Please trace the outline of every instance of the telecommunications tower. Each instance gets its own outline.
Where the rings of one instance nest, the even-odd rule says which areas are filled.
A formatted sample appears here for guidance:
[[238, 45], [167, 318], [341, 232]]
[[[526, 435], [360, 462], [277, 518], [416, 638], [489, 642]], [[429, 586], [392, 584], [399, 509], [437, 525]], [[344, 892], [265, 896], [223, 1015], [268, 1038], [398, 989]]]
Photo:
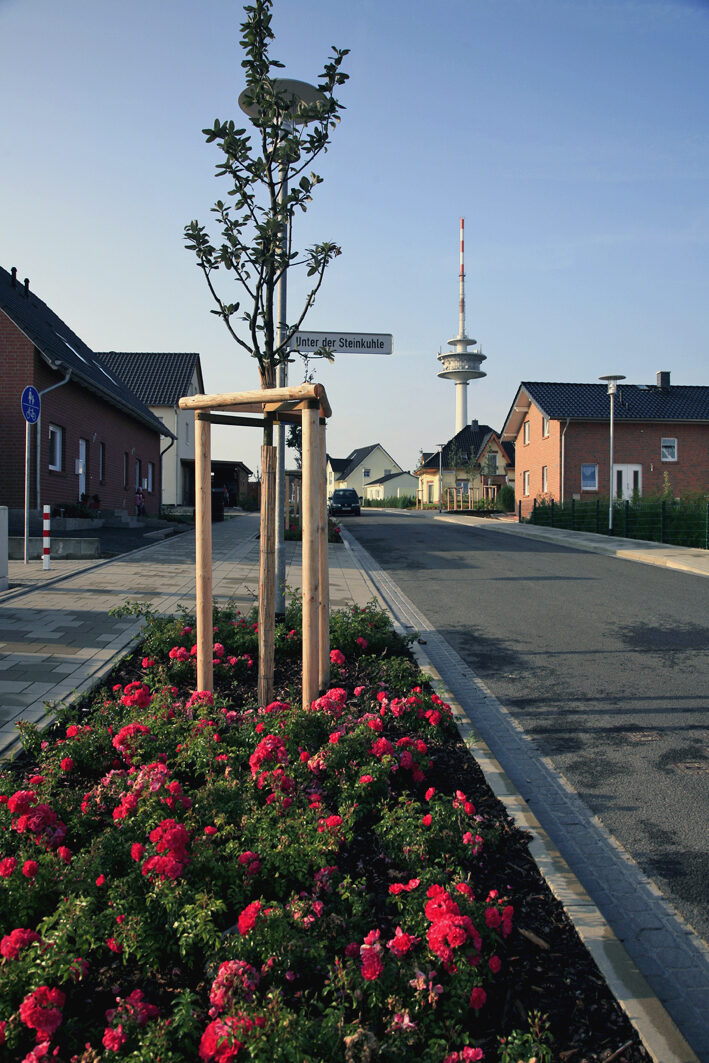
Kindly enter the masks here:
[[437, 376], [456, 382], [456, 435], [467, 425], [467, 389], [469, 381], [486, 376], [485, 372], [480, 369], [481, 362], [486, 358], [476, 340], [468, 338], [465, 333], [464, 254], [464, 219], [460, 218], [460, 261], [459, 284], [459, 333], [457, 337], [448, 341], [451, 351], [439, 353], [437, 357], [444, 367]]

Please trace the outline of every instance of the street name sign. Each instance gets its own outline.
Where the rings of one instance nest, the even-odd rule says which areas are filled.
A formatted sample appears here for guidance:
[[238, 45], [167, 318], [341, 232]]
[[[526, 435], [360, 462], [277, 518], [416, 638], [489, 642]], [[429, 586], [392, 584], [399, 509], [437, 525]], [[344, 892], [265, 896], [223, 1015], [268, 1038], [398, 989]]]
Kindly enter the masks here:
[[308, 332], [300, 331], [295, 333], [290, 342], [290, 348], [298, 353], [304, 354], [315, 353], [323, 351], [333, 354], [341, 353], [391, 355], [393, 343], [392, 334], [347, 333], [339, 332]]
[[24, 417], [28, 424], [32, 424], [36, 423], [40, 415], [41, 403], [39, 394], [36, 388], [30, 385], [24, 388], [21, 398], [21, 406]]

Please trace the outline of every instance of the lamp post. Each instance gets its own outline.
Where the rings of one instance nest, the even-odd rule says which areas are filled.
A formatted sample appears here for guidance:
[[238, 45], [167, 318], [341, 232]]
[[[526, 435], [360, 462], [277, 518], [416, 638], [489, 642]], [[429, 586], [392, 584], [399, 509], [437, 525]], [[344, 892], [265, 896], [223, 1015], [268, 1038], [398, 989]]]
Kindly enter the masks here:
[[614, 397], [617, 391], [617, 382], [626, 378], [624, 375], [606, 375], [598, 378], [607, 383], [607, 390], [610, 400], [610, 446], [609, 469], [609, 484], [610, 488], [609, 497], [609, 534], [613, 533], [613, 513], [614, 495], [613, 474], [614, 452]]
[[443, 512], [442, 511], [442, 452], [444, 445], [446, 444], [442, 443], [437, 445], [439, 449], [439, 513]]
[[[282, 619], [285, 615], [285, 578], [286, 568], [285, 545], [285, 498], [286, 494], [285, 471], [285, 424], [280, 420], [276, 426], [276, 508], [275, 531], [275, 561], [276, 577], [275, 614]], [[314, 85], [294, 79], [276, 78], [273, 87], [288, 100], [290, 126], [283, 125], [284, 131], [296, 124], [305, 124], [309, 119], [302, 117], [302, 108], [318, 102], [325, 97]], [[283, 344], [287, 331], [287, 268], [283, 268], [277, 282], [276, 300], [277, 346]], [[286, 203], [288, 192], [288, 161], [282, 161], [279, 168], [279, 203], [281, 207]], [[244, 90], [239, 97], [239, 106], [250, 118], [256, 118], [260, 115], [258, 105], [248, 102], [249, 90]], [[287, 383], [287, 358], [278, 364], [277, 387], [285, 387]], [[282, 248], [287, 254], [288, 246], [288, 223], [284, 220], [281, 234]]]

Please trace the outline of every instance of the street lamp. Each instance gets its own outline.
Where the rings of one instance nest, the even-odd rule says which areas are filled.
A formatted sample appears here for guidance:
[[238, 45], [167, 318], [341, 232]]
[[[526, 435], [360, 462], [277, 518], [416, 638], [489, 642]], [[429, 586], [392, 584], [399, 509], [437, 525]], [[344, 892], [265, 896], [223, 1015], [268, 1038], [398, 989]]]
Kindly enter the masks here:
[[614, 496], [613, 473], [614, 451], [614, 397], [617, 391], [617, 382], [626, 378], [624, 375], [606, 375], [599, 378], [601, 380], [607, 382], [607, 391], [610, 398], [610, 444], [609, 483], [610, 487], [609, 498], [609, 534], [613, 533], [613, 510]]
[[[285, 617], [285, 580], [286, 568], [285, 545], [285, 497], [286, 493], [285, 472], [285, 424], [280, 420], [276, 426], [276, 488], [275, 555], [276, 583], [275, 612], [277, 617]], [[284, 131], [294, 125], [307, 123], [310, 119], [303, 116], [303, 107], [311, 106], [323, 100], [323, 95], [314, 85], [294, 79], [277, 78], [273, 80], [274, 89], [288, 101], [289, 126], [283, 125]], [[287, 331], [287, 269], [283, 268], [279, 277], [276, 292], [277, 343], [279, 347], [284, 341]], [[281, 161], [279, 169], [279, 181], [280, 185], [279, 204], [282, 208], [286, 202], [288, 193], [288, 161]], [[239, 106], [251, 119], [260, 117], [258, 105], [250, 101], [250, 92], [246, 88], [239, 96]], [[277, 374], [277, 385], [284, 388], [287, 384], [287, 358], [279, 363]], [[281, 235], [282, 247], [287, 253], [288, 241], [287, 221], [284, 220]]]
[[443, 512], [442, 511], [442, 451], [446, 443], [437, 444], [439, 451], [439, 513]]

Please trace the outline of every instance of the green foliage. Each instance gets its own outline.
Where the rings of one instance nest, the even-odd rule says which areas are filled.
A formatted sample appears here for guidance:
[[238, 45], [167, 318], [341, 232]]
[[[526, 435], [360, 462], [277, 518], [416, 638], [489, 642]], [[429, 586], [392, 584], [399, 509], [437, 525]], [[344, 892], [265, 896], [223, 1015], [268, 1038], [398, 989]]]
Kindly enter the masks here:
[[550, 1032], [548, 1020], [537, 1010], [528, 1015], [528, 1031], [515, 1030], [507, 1037], [499, 1038], [500, 1050], [498, 1059], [500, 1063], [553, 1063], [553, 1038]]
[[[659, 494], [615, 501], [613, 507], [613, 536], [705, 549], [709, 549], [709, 499], [706, 494], [697, 493], [684, 496], [679, 499], [668, 497], [664, 488]], [[529, 519], [530, 523], [606, 535], [609, 529], [609, 503], [607, 498], [600, 498], [593, 501], [575, 501], [560, 503], [545, 499], [537, 499]]]
[[[308, 210], [314, 189], [323, 179], [309, 168], [328, 147], [342, 108], [334, 93], [349, 77], [340, 69], [348, 51], [335, 48], [318, 78], [318, 99], [307, 103], [292, 100], [277, 74], [283, 65], [269, 54], [274, 35], [271, 26], [272, 0], [256, 0], [244, 9], [247, 17], [241, 27], [242, 66], [246, 82], [244, 98], [255, 132], [253, 139], [243, 126], [245, 119], [224, 121], [216, 119], [212, 127], [203, 130], [207, 143], [216, 144], [222, 155], [215, 174], [231, 183], [227, 200], [219, 199], [212, 210], [221, 233], [221, 243], [213, 243], [205, 225], [193, 220], [184, 229], [186, 248], [194, 253], [217, 308], [211, 312], [223, 321], [235, 342], [257, 359], [263, 386], [274, 386], [276, 367], [287, 360], [290, 341], [300, 327], [321, 286], [327, 266], [341, 251], [332, 241], [312, 245], [299, 257], [291, 245], [294, 214]], [[275, 292], [280, 277], [295, 266], [302, 266], [312, 284], [296, 319], [276, 342]], [[216, 275], [221, 268], [233, 275], [249, 302], [246, 308], [219, 295]], [[246, 338], [238, 334], [236, 323], [245, 324]]]
[[381, 499], [375, 499], [367, 498], [363, 499], [362, 506], [366, 508], [393, 508], [406, 509], [415, 507], [416, 503], [416, 495], [403, 495], [401, 496], [391, 496]]
[[514, 487], [510, 484], [503, 484], [498, 490], [496, 500], [496, 508], [500, 509], [506, 512], [512, 512], [515, 508], [515, 492]]

